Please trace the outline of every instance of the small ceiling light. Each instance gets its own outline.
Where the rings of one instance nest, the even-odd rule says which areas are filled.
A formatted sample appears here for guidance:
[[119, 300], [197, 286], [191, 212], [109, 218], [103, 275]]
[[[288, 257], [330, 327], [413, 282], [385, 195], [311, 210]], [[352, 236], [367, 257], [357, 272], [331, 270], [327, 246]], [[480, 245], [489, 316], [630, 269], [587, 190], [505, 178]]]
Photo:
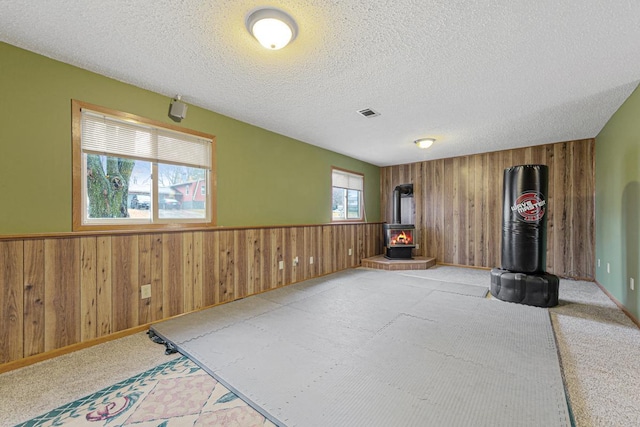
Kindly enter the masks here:
[[416, 145], [418, 145], [419, 148], [424, 149], [429, 148], [436, 140], [433, 138], [424, 138], [414, 141]]
[[247, 30], [259, 41], [261, 45], [270, 50], [277, 50], [284, 47], [296, 38], [298, 29], [296, 24], [292, 17], [282, 10], [274, 8], [259, 8], [249, 13], [245, 21]]

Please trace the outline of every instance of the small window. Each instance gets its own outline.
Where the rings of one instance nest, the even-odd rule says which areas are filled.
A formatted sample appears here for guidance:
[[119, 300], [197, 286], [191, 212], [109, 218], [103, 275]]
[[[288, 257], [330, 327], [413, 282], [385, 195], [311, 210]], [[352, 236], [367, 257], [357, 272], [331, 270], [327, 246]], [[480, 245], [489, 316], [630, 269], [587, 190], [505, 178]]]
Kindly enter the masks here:
[[364, 176], [360, 174], [339, 169], [334, 168], [332, 171], [332, 221], [354, 221], [363, 220], [363, 198]]
[[187, 197], [189, 187], [194, 182], [212, 182], [215, 137], [143, 118], [74, 101], [73, 105], [74, 179], [73, 218], [74, 230], [126, 228], [155, 228], [177, 223], [198, 226], [213, 225], [213, 194], [196, 203]]

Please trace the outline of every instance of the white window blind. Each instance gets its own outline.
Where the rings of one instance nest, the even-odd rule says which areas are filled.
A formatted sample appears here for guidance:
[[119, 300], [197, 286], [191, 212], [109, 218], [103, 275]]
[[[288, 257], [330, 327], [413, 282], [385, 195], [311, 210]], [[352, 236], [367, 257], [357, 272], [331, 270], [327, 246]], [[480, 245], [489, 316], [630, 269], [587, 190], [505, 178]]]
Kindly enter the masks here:
[[82, 150], [88, 153], [101, 154], [153, 161], [160, 163], [177, 164], [204, 169], [211, 169], [211, 159], [212, 141], [207, 139], [188, 134], [136, 123], [129, 122], [83, 109], [81, 122], [82, 130]]
[[342, 188], [363, 191], [363, 176], [339, 170], [332, 170], [332, 186]]

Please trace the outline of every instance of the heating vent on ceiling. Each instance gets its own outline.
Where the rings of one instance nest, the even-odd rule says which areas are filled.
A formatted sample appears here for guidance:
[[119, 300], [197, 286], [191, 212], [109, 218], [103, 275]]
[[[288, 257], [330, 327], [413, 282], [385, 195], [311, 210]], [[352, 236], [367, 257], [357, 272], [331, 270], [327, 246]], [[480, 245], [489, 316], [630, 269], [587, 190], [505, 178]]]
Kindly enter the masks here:
[[378, 116], [381, 114], [369, 108], [365, 108], [367, 109], [358, 110], [357, 112], [361, 115], [368, 118]]

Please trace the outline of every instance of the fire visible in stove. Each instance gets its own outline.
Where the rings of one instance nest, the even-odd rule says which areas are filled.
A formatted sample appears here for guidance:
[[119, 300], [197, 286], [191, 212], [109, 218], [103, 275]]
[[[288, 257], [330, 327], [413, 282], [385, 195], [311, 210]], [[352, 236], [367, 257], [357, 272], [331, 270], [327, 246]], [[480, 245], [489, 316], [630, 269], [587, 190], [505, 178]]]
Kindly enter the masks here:
[[407, 245], [413, 245], [413, 230], [389, 230], [390, 235], [389, 244], [390, 246]]
[[412, 250], [415, 246], [414, 235], [415, 229], [414, 225], [404, 224], [384, 224], [385, 236], [385, 247], [386, 245], [385, 257], [389, 259], [412, 259]]

